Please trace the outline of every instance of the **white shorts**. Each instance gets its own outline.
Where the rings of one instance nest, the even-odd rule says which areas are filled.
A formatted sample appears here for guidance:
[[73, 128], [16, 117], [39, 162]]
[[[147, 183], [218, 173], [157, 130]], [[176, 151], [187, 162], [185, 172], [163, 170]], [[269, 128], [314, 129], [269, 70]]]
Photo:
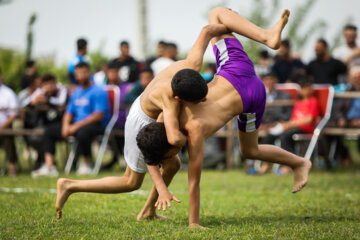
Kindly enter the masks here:
[[144, 173], [148, 170], [144, 161], [144, 158], [139, 148], [138, 149], [136, 138], [139, 132], [142, 128], [150, 123], [157, 121], [151, 118], [143, 112], [140, 103], [140, 95], [132, 105], [130, 109], [129, 113], [126, 119], [125, 128], [125, 133], [124, 158], [126, 162], [130, 169], [138, 173]]

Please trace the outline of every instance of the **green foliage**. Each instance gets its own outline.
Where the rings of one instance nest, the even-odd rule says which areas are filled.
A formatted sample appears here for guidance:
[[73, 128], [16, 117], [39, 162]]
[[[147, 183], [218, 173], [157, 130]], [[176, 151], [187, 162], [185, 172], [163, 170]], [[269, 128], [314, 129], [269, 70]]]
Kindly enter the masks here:
[[0, 67], [2, 71], [2, 77], [5, 84], [10, 87], [16, 91], [20, 91], [20, 81], [21, 77], [24, 72], [26, 59], [25, 55], [22, 53], [14, 50], [8, 49], [1, 49], [0, 47]]
[[103, 40], [102, 40], [99, 45], [98, 49], [96, 51], [92, 52], [89, 53], [89, 55], [91, 66], [91, 70], [94, 72], [96, 72], [100, 70], [103, 64], [108, 63], [110, 59], [106, 56], [103, 53], [103, 49], [105, 45], [105, 41]]
[[[136, 217], [144, 204], [152, 185], [150, 177], [146, 175], [142, 188], [132, 193], [110, 194], [77, 193], [70, 196], [63, 210], [63, 219], [56, 220], [55, 204], [56, 194], [45, 190], [56, 189], [56, 179], [52, 178], [32, 179], [28, 174], [14, 178], [1, 176], [0, 187], [0, 239], [262, 239], [271, 240], [294, 239], [298, 240], [317, 239], [360, 239], [359, 223], [360, 219], [360, 179], [352, 169], [348, 171], [311, 172], [309, 184], [300, 193], [291, 194], [293, 176], [278, 176], [271, 174], [260, 176], [249, 176], [240, 171], [228, 171], [222, 172], [202, 171], [200, 223], [210, 229], [204, 230], [187, 228], [188, 220], [188, 192], [186, 172], [178, 172], [170, 186], [170, 191], [183, 202], [179, 203], [172, 202], [172, 207], [165, 212], [159, 212], [171, 218], [170, 220], [137, 221]], [[16, 193], [6, 193], [4, 188], [29, 188], [34, 192]], [[116, 171], [95, 177], [120, 176], [124, 173]], [[83, 179], [93, 179], [94, 177], [79, 177], [71, 174], [70, 178]]]

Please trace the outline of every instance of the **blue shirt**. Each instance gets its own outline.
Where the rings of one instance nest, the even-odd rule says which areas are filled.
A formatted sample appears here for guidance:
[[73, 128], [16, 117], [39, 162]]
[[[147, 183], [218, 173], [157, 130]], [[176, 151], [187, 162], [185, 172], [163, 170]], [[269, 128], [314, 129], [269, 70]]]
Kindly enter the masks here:
[[102, 88], [94, 84], [88, 88], [84, 89], [80, 86], [73, 92], [66, 110], [66, 112], [74, 116], [74, 123], [78, 122], [86, 118], [90, 115], [95, 112], [100, 112], [104, 113], [104, 117], [102, 121], [102, 125], [106, 126], [110, 118], [110, 112], [109, 108], [108, 95], [106, 91]]
[[360, 119], [360, 98], [356, 98], [355, 100], [354, 98], [352, 105], [347, 114], [347, 119], [349, 120], [356, 119]]
[[74, 84], [77, 84], [75, 77], [75, 68], [78, 63], [83, 62], [88, 62], [88, 60], [86, 56], [82, 56], [77, 53], [70, 61], [70, 62], [68, 66], [68, 70], [69, 74], [70, 82]]

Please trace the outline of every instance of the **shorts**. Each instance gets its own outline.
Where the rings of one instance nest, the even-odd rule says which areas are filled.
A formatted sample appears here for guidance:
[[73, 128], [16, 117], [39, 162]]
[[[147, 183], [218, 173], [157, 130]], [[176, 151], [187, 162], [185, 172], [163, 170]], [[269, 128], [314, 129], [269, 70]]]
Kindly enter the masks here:
[[143, 112], [140, 102], [140, 95], [132, 105], [129, 111], [129, 113], [126, 119], [125, 125], [125, 129], [124, 133], [125, 135], [124, 154], [124, 158], [126, 162], [130, 169], [138, 173], [144, 173], [148, 170], [144, 161], [144, 157], [137, 145], [136, 138], [139, 132], [142, 128], [150, 123], [157, 121], [151, 118]]
[[222, 76], [230, 82], [238, 92], [243, 102], [243, 112], [237, 116], [239, 130], [245, 132], [255, 132], [260, 126], [266, 103], [266, 93], [264, 85], [261, 79], [256, 76], [253, 64], [247, 55], [238, 39], [234, 38], [225, 38], [220, 40], [214, 45], [213, 49], [216, 59], [217, 75]]

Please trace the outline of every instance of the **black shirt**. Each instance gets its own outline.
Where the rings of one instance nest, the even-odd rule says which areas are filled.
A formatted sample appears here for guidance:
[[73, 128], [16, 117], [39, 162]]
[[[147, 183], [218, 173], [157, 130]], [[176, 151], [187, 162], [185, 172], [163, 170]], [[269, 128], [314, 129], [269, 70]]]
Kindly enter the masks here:
[[129, 56], [128, 58], [123, 61], [119, 61], [119, 60], [120, 59], [116, 58], [111, 61], [111, 63], [115, 63], [116, 65], [119, 69], [119, 73], [120, 79], [124, 82], [134, 82], [137, 80], [138, 80], [139, 71], [138, 66], [139, 64], [133, 57]]
[[340, 61], [336, 59], [332, 58], [331, 57], [329, 61], [322, 61], [318, 59], [313, 60], [308, 64], [307, 69], [306, 68], [308, 74], [314, 77], [314, 79], [315, 83], [322, 84], [326, 84], [337, 85], [338, 83], [338, 76], [346, 73], [346, 65], [345, 65]]
[[281, 59], [277, 59], [274, 64], [272, 68], [272, 71], [276, 73], [279, 79], [279, 83], [283, 83], [287, 81], [290, 75], [294, 73], [297, 70], [303, 68], [305, 68], [305, 65], [300, 60], [296, 59], [294, 59], [290, 61], [285, 61]]

